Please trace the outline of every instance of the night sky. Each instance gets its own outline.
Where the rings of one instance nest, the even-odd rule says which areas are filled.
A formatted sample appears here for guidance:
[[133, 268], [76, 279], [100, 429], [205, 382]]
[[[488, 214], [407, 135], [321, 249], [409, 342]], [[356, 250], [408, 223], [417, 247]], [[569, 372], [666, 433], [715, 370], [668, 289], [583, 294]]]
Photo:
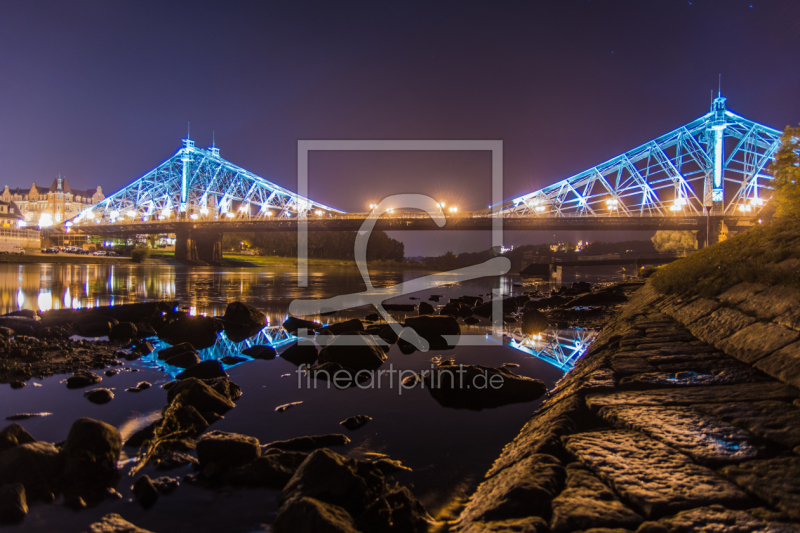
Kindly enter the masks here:
[[[795, 0], [590, 1], [568, 0], [533, 2], [287, 2], [39, 1], [4, 1], [0, 15], [0, 186], [49, 185], [60, 172], [75, 189], [100, 186], [110, 194], [174, 154], [191, 121], [191, 135], [199, 146], [210, 146], [214, 130], [223, 157], [289, 189], [296, 189], [296, 144], [298, 139], [500, 139], [504, 141], [505, 199], [513, 198], [584, 170], [706, 113], [720, 73], [729, 110], [778, 129], [800, 122], [800, 3]], [[388, 193], [425, 192], [467, 210], [488, 207], [490, 161], [488, 153], [357, 153], [314, 153], [310, 168], [310, 195], [317, 201], [348, 211], [362, 211]], [[488, 237], [440, 234], [421, 239], [404, 234], [408, 255], [486, 248]]]

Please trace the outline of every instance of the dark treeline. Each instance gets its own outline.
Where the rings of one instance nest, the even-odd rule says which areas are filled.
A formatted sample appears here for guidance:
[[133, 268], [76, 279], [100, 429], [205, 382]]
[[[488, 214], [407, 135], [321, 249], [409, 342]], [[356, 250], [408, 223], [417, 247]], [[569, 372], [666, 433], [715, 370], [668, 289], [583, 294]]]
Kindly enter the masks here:
[[[543, 257], [562, 257], [577, 253], [584, 255], [617, 254], [632, 253], [654, 253], [656, 249], [651, 241], [636, 241], [606, 242], [596, 241], [583, 246], [580, 252], [576, 251], [577, 245], [571, 242], [559, 243], [558, 249], [554, 251], [551, 244], [525, 245], [517, 247], [503, 254], [512, 261], [512, 270], [518, 270], [525, 264], [531, 262], [536, 256]], [[480, 252], [466, 253], [455, 255], [450, 252], [438, 257], [424, 257], [412, 258], [418, 262], [435, 264], [450, 267], [459, 267], [477, 264], [481, 263], [500, 254], [496, 249], [489, 249]]]
[[[243, 248], [255, 249], [260, 255], [270, 256], [297, 257], [297, 232], [264, 232], [262, 233], [237, 233], [225, 234], [223, 238], [223, 250], [239, 250]], [[355, 232], [308, 232], [308, 253], [310, 258], [333, 259], [354, 259]], [[377, 260], [402, 262], [404, 258], [404, 246], [402, 242], [392, 239], [384, 231], [374, 231], [370, 236], [367, 251], [367, 259], [371, 261]]]

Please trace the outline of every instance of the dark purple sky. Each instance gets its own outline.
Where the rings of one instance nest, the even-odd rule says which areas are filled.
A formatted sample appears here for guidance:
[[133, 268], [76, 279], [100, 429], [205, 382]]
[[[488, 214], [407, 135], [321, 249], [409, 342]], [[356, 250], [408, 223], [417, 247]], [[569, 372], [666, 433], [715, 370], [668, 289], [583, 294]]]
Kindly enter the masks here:
[[[209, 145], [213, 129], [223, 157], [285, 187], [296, 189], [296, 141], [300, 139], [503, 139], [506, 199], [526, 193], [590, 167], [706, 113], [719, 72], [730, 110], [777, 128], [800, 122], [800, 4], [795, 0], [590, 1], [566, 0], [527, 2], [290, 2], [36, 1], [4, 2], [0, 24], [0, 185], [29, 186], [31, 182], [49, 184], [60, 171], [76, 189], [102, 185], [105, 192], [114, 191], [148, 171], [177, 150], [189, 120], [198, 146]], [[319, 154], [311, 158], [310, 191], [314, 199], [347, 211], [359, 211], [384, 194], [423, 191], [471, 210], [488, 206], [489, 159], [487, 154]], [[438, 234], [457, 251], [484, 247], [483, 238]], [[406, 242], [409, 253], [428, 253], [433, 244], [427, 244]]]

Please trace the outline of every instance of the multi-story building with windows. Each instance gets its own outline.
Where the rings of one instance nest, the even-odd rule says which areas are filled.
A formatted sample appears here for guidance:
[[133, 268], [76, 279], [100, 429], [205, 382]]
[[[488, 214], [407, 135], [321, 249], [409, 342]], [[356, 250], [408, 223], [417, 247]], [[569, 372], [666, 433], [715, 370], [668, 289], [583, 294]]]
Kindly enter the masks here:
[[45, 227], [62, 222], [76, 216], [84, 209], [99, 202], [105, 198], [99, 185], [95, 190], [75, 190], [71, 189], [64, 178], [59, 177], [55, 179], [49, 189], [38, 188], [34, 182], [30, 189], [17, 188], [12, 190], [6, 185], [0, 199], [5, 202], [14, 202], [18, 207], [27, 225]]

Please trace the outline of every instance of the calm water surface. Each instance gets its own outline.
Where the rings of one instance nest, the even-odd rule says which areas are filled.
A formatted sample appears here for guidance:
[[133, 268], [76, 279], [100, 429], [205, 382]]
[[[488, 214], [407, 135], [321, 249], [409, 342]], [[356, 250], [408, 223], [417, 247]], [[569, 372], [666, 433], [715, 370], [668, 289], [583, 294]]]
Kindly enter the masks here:
[[[253, 435], [263, 443], [306, 435], [346, 432], [353, 442], [335, 451], [354, 458], [374, 453], [385, 454], [414, 469], [398, 477], [401, 483], [408, 485], [434, 516], [444, 516], [477, 485], [505, 444], [512, 440], [536, 408], [539, 402], [474, 411], [441, 407], [424, 389], [400, 390], [384, 381], [381, 388], [337, 390], [320, 381], [310, 388], [299, 382], [295, 366], [279, 358], [269, 361], [250, 361], [228, 368], [231, 379], [241, 386], [245, 394], [213, 429]], [[78, 308], [175, 298], [193, 314], [221, 315], [229, 301], [242, 300], [264, 311], [273, 325], [284, 320], [290, 301], [295, 298], [323, 298], [364, 290], [364, 285], [356, 269], [311, 269], [308, 288], [298, 288], [296, 271], [213, 267], [1, 264], [0, 269], [0, 310]], [[274, 490], [206, 490], [183, 484], [174, 494], [163, 496], [153, 508], [145, 511], [132, 499], [127, 465], [118, 489], [125, 498], [75, 513], [60, 505], [34, 503], [24, 524], [8, 531], [80, 531], [106, 513], [118, 513], [138, 526], [155, 531], [265, 531], [276, 513]], [[172, 379], [167, 371], [148, 361], [137, 361], [117, 376], [104, 377], [100, 386], [113, 388], [116, 396], [108, 405], [94, 405], [83, 398], [83, 390], [67, 390], [64, 374], [33, 381], [19, 391], [0, 385], [0, 417], [22, 412], [52, 411], [53, 415], [19, 422], [37, 439], [54, 442], [63, 440], [74, 420], [85, 415], [119, 427], [124, 437], [153, 420], [166, 404], [166, 392], [159, 386]], [[562, 371], [531, 355], [500, 343], [489, 347], [460, 346], [448, 351], [402, 355], [395, 346], [389, 350], [387, 364], [398, 370], [428, 370], [432, 356], [454, 357], [457, 363], [497, 366], [516, 362], [520, 374], [540, 379], [550, 388], [563, 375]], [[411, 295], [427, 300], [429, 294], [443, 294], [442, 303], [460, 295], [486, 294], [498, 286], [505, 295], [532, 289], [514, 275], [498, 279], [481, 279], [396, 298], [391, 303], [412, 303]], [[620, 278], [613, 269], [596, 269], [590, 273], [567, 270], [562, 281], [608, 281]], [[374, 286], [388, 286], [430, 273], [406, 271], [372, 273]], [[356, 432], [344, 431], [338, 422], [355, 414], [368, 414], [374, 419]], [[319, 318], [326, 323], [361, 316], [374, 310], [365, 307]], [[151, 477], [186, 475], [189, 468], [163, 472], [144, 469]], [[141, 380], [156, 386], [137, 394], [124, 392]], [[490, 326], [487, 321], [461, 331], [480, 335]], [[303, 403], [284, 412], [275, 413], [275, 406], [299, 400]]]

